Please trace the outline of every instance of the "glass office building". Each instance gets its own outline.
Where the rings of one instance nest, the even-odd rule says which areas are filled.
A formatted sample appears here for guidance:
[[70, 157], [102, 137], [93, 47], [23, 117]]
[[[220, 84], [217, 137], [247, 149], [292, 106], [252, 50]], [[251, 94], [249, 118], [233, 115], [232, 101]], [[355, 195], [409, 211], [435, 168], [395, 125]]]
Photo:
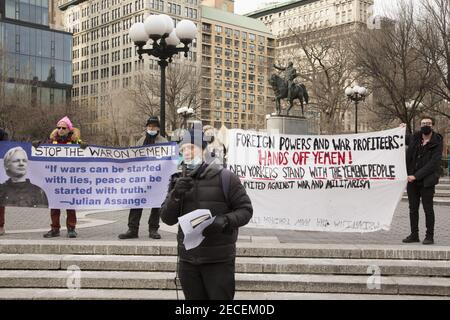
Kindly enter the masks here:
[[48, 21], [48, 0], [0, 0], [0, 75], [5, 85], [6, 94], [18, 90], [30, 93], [31, 103], [38, 103], [42, 105], [63, 105], [69, 101], [72, 81], [72, 63], [71, 59], [72, 43], [72, 34], [62, 31], [50, 29]]

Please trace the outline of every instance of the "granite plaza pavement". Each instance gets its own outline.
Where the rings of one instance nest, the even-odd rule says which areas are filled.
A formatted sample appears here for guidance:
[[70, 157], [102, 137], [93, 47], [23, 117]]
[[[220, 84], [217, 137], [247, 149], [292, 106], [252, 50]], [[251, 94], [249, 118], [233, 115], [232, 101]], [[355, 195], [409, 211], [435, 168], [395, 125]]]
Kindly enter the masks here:
[[[390, 230], [365, 233], [347, 233], [300, 231], [269, 229], [240, 228], [239, 241], [245, 242], [268, 243], [303, 243], [326, 244], [378, 244], [395, 245], [402, 244], [402, 239], [410, 233], [409, 224], [408, 203], [402, 200], [398, 205], [394, 214]], [[77, 211], [78, 222], [77, 226], [78, 238], [74, 239], [67, 239], [65, 225], [65, 210], [61, 215], [61, 236], [53, 239], [72, 241], [87, 240], [116, 241], [120, 242], [139, 241], [176, 241], [177, 226], [168, 226], [161, 222], [160, 231], [162, 240], [156, 240], [148, 238], [148, 218], [151, 210], [145, 209], [141, 219], [141, 227], [139, 231], [139, 239], [119, 240], [117, 236], [127, 230], [128, 210], [112, 211]], [[49, 209], [41, 209], [6, 207], [5, 226], [6, 234], [0, 237], [0, 241], [4, 239], [43, 239], [43, 234], [50, 230], [50, 218]], [[435, 245], [444, 246], [450, 246], [450, 206], [440, 205], [435, 205]], [[421, 207], [419, 222], [420, 239], [424, 239], [425, 229], [425, 215]]]

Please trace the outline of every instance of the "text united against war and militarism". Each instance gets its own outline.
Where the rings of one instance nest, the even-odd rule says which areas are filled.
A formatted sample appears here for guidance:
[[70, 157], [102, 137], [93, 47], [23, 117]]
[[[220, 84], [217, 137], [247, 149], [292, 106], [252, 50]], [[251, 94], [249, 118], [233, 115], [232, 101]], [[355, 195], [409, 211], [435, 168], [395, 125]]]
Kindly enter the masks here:
[[396, 176], [395, 165], [378, 163], [354, 164], [354, 152], [382, 150], [386, 151], [400, 149], [403, 145], [403, 136], [393, 135], [359, 138], [337, 138], [305, 137], [274, 136], [236, 132], [235, 141], [236, 150], [245, 150], [257, 153], [257, 163], [245, 164], [233, 164], [229, 166], [230, 170], [240, 177], [244, 179], [243, 184], [247, 189], [264, 190], [289, 189], [330, 189], [335, 188], [370, 189], [371, 180], [395, 180]]

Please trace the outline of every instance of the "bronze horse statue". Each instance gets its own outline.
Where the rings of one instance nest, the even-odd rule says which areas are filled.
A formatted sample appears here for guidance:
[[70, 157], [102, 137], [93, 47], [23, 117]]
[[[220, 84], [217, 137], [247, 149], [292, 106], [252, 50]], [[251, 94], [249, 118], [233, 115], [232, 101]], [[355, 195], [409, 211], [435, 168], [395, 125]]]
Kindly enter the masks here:
[[[277, 115], [281, 115], [281, 111], [280, 100], [283, 99], [288, 98], [288, 92], [287, 81], [282, 78], [276, 74], [272, 74], [272, 75], [269, 81], [274, 91], [275, 95]], [[300, 101], [302, 112], [302, 117], [304, 114], [304, 107], [303, 100], [307, 105], [309, 97], [306, 88], [303, 84], [297, 85], [299, 84], [294, 84], [291, 91], [291, 96], [289, 100], [290, 106], [287, 111], [287, 115], [289, 115], [289, 112], [293, 106], [294, 99], [298, 99]]]

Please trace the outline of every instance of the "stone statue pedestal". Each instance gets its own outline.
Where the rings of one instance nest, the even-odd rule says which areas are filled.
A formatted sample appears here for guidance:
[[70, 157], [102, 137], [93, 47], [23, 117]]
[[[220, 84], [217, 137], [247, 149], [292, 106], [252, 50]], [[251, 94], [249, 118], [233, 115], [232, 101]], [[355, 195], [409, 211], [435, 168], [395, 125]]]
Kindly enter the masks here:
[[291, 116], [281, 115], [267, 115], [266, 117], [267, 129], [268, 133], [273, 130], [278, 130], [280, 134], [305, 135], [310, 134], [309, 122], [306, 118], [302, 117]]

